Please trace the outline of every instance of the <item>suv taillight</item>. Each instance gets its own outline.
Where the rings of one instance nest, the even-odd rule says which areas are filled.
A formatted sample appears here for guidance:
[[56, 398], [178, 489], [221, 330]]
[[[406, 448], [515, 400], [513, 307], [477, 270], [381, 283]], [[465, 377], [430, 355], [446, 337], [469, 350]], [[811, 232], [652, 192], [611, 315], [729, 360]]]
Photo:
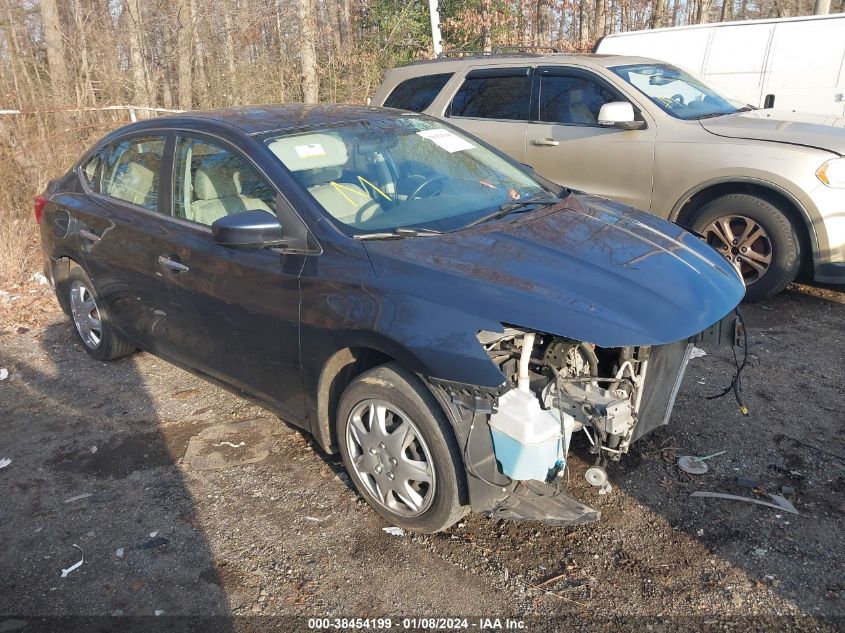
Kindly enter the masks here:
[[48, 200], [46, 196], [41, 194], [34, 197], [34, 212], [36, 223], [39, 224], [41, 223], [42, 216], [44, 208]]

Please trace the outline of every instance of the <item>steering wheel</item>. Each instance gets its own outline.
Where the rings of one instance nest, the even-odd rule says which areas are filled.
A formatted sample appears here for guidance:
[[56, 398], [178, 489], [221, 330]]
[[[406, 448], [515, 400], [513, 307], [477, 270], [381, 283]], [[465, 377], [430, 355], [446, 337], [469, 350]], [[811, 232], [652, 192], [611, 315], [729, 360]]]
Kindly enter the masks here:
[[[419, 197], [421, 192], [435, 183], [447, 180], [446, 176], [441, 174], [426, 178], [423, 176], [419, 176], [426, 179], [416, 187], [408, 197], [407, 201]], [[433, 193], [426, 197], [430, 197], [438, 194], [439, 190]]]
[[669, 99], [673, 102], [682, 106], [686, 105], [685, 104], [685, 100], [682, 94], [675, 94]]

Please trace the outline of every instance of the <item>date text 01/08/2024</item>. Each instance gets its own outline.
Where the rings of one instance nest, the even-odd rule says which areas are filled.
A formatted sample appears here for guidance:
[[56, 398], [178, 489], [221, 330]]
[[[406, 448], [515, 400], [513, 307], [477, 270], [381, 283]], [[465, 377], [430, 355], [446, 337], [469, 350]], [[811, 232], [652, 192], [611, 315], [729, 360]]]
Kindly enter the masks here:
[[377, 618], [308, 618], [308, 628], [315, 630], [379, 630], [383, 631], [400, 630], [466, 630], [470, 629], [493, 630], [525, 630], [525, 622], [519, 619], [490, 617], [480, 617], [476, 619], [464, 618], [428, 617], [408, 617], [395, 620], [388, 618], [381, 617]]

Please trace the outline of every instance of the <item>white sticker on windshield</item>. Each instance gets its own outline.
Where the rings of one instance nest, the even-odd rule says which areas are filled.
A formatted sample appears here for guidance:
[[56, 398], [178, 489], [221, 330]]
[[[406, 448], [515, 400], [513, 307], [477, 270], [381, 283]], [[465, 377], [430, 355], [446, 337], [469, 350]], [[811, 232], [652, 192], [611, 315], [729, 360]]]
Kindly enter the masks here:
[[322, 157], [326, 155], [326, 153], [322, 145], [318, 143], [312, 143], [314, 144], [299, 145], [295, 146], [295, 150], [299, 158], [304, 159]]
[[476, 148], [476, 146], [468, 141], [445, 129], [429, 129], [416, 132], [417, 134], [431, 141], [447, 152], [452, 153]]

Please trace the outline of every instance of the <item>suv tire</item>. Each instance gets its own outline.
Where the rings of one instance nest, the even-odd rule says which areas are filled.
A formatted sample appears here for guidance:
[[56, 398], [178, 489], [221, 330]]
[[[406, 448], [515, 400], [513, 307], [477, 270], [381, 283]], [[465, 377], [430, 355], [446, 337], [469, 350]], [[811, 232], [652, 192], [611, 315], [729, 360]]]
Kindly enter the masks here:
[[745, 301], [756, 302], [768, 298], [778, 293], [794, 280], [799, 271], [801, 259], [800, 240], [787, 214], [774, 204], [762, 198], [747, 194], [729, 194], [715, 199], [703, 206], [691, 221], [691, 228], [700, 234], [719, 253], [740, 269], [746, 282]]

